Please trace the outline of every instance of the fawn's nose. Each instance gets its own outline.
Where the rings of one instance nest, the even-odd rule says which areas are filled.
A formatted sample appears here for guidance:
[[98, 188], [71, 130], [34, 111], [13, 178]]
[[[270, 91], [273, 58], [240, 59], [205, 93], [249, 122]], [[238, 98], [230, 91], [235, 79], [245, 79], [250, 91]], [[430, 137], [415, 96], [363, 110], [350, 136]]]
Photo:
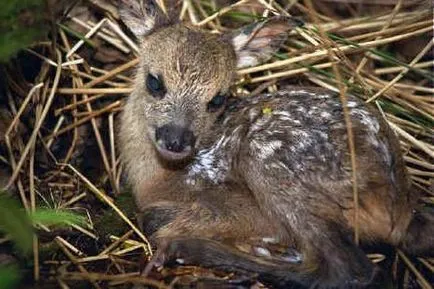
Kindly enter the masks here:
[[186, 128], [176, 125], [168, 124], [163, 126], [156, 129], [155, 133], [156, 141], [162, 148], [174, 153], [180, 153], [186, 150], [191, 150], [194, 145], [195, 139], [194, 135], [192, 131]]

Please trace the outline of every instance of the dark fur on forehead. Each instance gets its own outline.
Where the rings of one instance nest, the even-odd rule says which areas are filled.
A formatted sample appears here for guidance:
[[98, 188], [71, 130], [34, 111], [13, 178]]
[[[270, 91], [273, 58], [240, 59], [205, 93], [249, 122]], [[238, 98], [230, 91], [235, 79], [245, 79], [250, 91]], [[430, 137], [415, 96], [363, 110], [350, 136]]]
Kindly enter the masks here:
[[[180, 23], [165, 28], [157, 31], [148, 38], [149, 47], [153, 52], [158, 54], [168, 61], [159, 61], [165, 68], [166, 72], [171, 71], [176, 74], [181, 76], [184, 80], [194, 80], [196, 84], [200, 83], [205, 84], [214, 80], [225, 78], [229, 75], [225, 72], [233, 73], [236, 59], [235, 53], [231, 45], [226, 41], [222, 41], [222, 37], [202, 30], [198, 28], [184, 25]], [[153, 40], [158, 39], [158, 41]]]
[[232, 48], [228, 43], [225, 43], [220, 40], [219, 36], [210, 34], [196, 29], [185, 27], [177, 40], [179, 49], [179, 58], [180, 72], [187, 72], [190, 70], [196, 70], [200, 68], [201, 73], [208, 73], [212, 75], [220, 72], [215, 70], [215, 63], [220, 67], [226, 64], [222, 61], [227, 59], [221, 57], [223, 56], [234, 56]]

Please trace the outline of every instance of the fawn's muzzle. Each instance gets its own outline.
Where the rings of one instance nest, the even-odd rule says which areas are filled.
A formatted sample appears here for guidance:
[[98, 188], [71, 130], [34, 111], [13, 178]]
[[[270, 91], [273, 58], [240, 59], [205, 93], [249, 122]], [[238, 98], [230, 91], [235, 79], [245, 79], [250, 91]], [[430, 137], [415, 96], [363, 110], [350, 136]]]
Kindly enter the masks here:
[[157, 149], [164, 158], [176, 160], [182, 159], [189, 156], [193, 150], [195, 142], [195, 137], [192, 131], [184, 127], [172, 124], [168, 124], [163, 126], [156, 129], [155, 133], [155, 137], [157, 145]]

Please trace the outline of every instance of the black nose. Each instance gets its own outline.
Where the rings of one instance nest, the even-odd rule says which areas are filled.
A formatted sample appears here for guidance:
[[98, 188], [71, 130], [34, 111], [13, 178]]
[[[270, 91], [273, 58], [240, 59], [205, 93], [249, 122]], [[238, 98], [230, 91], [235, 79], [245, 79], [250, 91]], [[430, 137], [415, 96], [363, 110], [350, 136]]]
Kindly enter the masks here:
[[194, 146], [195, 138], [193, 132], [186, 128], [172, 124], [168, 124], [163, 126], [156, 129], [155, 134], [157, 141], [162, 141], [164, 148], [170, 151], [178, 153], [183, 152], [185, 148]]

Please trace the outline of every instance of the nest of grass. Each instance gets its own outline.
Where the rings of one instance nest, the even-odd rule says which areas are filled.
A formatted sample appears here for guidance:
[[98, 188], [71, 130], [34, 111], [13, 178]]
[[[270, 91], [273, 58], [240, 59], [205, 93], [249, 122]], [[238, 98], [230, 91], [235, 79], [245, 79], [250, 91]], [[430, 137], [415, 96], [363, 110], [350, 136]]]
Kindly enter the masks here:
[[[23, 51], [4, 68], [5, 94], [1, 96], [0, 139], [2, 143], [0, 179], [9, 184], [9, 192], [18, 196], [27, 212], [41, 206], [77, 212], [87, 218], [86, 224], [60, 230], [40, 225], [33, 243], [33, 263], [28, 272], [28, 281], [64, 288], [86, 286], [98, 288], [127, 287], [133, 283], [147, 284], [151, 288], [168, 288], [190, 284], [199, 276], [230, 278], [234, 276], [195, 267], [155, 270], [146, 277], [139, 275], [154, 250], [136, 225], [133, 206], [122, 180], [122, 169], [116, 142], [116, 120], [131, 87], [139, 50], [130, 34], [119, 19], [116, 1], [90, 0], [77, 2], [62, 10], [63, 14], [51, 28], [49, 38]], [[308, 0], [304, 1], [212, 1], [181, 0], [183, 7], [180, 18], [217, 33], [222, 33], [252, 22], [261, 17], [275, 14], [296, 16], [307, 24], [293, 31], [284, 47], [267, 64], [238, 71], [239, 79], [233, 90], [234, 95], [245, 97], [262, 92], [274, 91], [286, 85], [321, 86], [335, 91], [350, 93], [376, 105], [400, 139], [403, 154], [414, 185], [423, 192], [423, 201], [433, 205], [434, 153], [434, 115], [432, 7], [430, 1], [381, 0], [373, 1]], [[385, 265], [395, 284], [404, 288], [431, 288], [434, 259], [411, 259], [402, 252], [393, 250], [388, 254], [373, 253], [368, 255], [375, 262]]]

